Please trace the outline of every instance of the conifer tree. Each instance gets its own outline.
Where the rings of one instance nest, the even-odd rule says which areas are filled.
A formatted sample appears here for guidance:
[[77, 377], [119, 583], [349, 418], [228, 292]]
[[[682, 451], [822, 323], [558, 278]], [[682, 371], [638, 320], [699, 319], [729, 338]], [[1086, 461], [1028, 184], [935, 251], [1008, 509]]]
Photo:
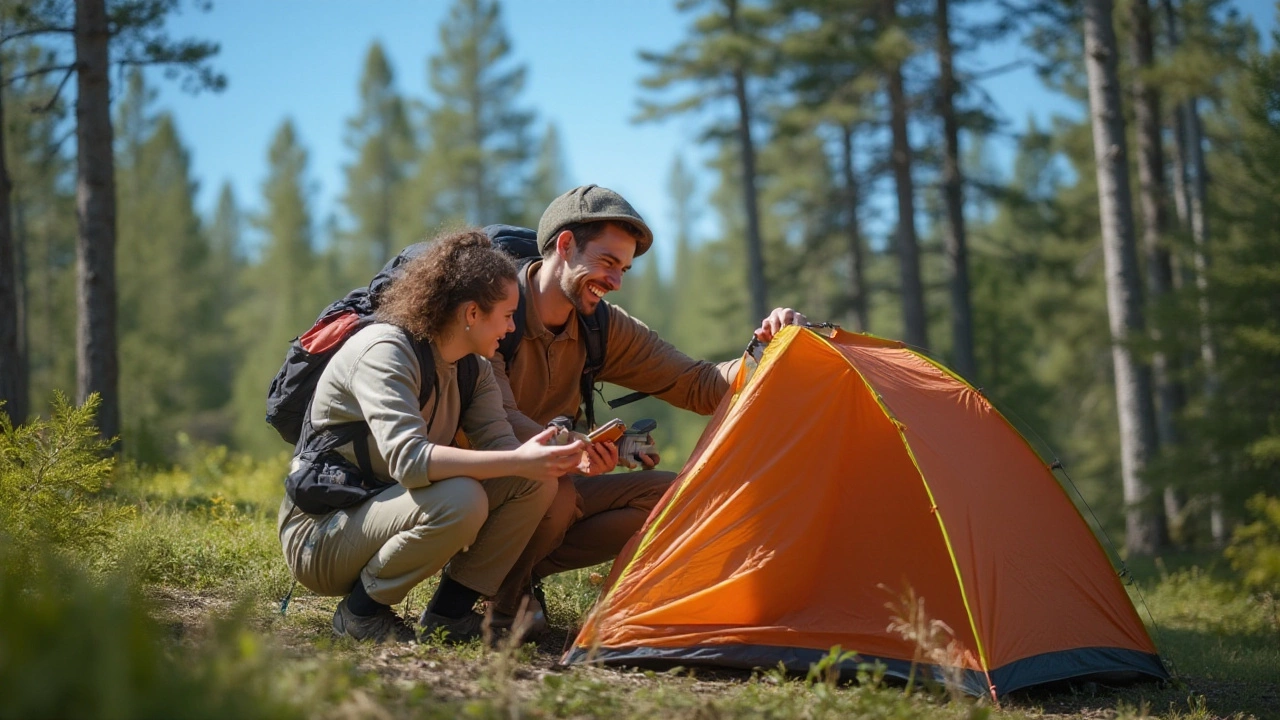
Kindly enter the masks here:
[[[8, 169], [4, 144], [0, 137], [0, 411], [10, 415], [19, 423], [26, 419], [28, 398], [27, 375], [27, 359], [20, 332], [22, 318], [19, 289], [20, 283], [12, 219], [12, 181]], [[0, 127], [4, 127], [4, 94], [0, 91]], [[5, 59], [0, 55], [0, 78], [4, 77]]]
[[1159, 516], [1149, 507], [1149, 489], [1143, 474], [1155, 445], [1154, 410], [1152, 406], [1150, 371], [1131, 346], [1135, 338], [1146, 333], [1136, 250], [1123, 112], [1120, 102], [1117, 69], [1118, 56], [1110, 0], [1088, 0], [1084, 6], [1085, 57], [1089, 80], [1090, 116], [1092, 121], [1106, 276], [1106, 283], [1121, 444], [1122, 478], [1126, 508], [1126, 548], [1133, 554], [1151, 555], [1166, 541]]
[[640, 82], [650, 90], [663, 90], [677, 84], [692, 83], [694, 88], [691, 93], [676, 101], [644, 100], [640, 120], [657, 120], [673, 114], [702, 109], [711, 102], [732, 102], [733, 120], [709, 128], [706, 137], [734, 137], [736, 144], [736, 158], [739, 168], [735, 184], [742, 196], [738, 206], [743, 214], [741, 224], [745, 262], [744, 266], [750, 313], [762, 319], [770, 308], [769, 291], [765, 268], [765, 244], [762, 238], [756, 161], [757, 145], [754, 127], [758, 120], [755, 108], [761, 81], [772, 74], [772, 45], [765, 36], [778, 19], [772, 9], [744, 0], [681, 0], [676, 6], [685, 13], [706, 7], [706, 12], [695, 20], [689, 37], [668, 53], [642, 52], [640, 57], [653, 66], [653, 74]]
[[949, 267], [950, 308], [952, 331], [951, 361], [958, 372], [972, 381], [978, 377], [973, 347], [973, 323], [970, 294], [968, 247], [964, 202], [964, 179], [960, 165], [959, 120], [955, 104], [958, 87], [954, 63], [951, 10], [949, 0], [936, 0], [934, 13], [939, 69], [939, 86], [937, 98], [937, 110], [942, 119], [944, 147], [942, 162], [942, 181], [946, 218], [944, 240]]
[[838, 207], [833, 200], [841, 190], [834, 176], [824, 137], [811, 132], [778, 134], [761, 149], [759, 166], [762, 180], [761, 207], [765, 210], [763, 227], [768, 238], [768, 278], [775, 304], [802, 309], [815, 323], [836, 318], [846, 304], [848, 280], [841, 267], [829, 260], [845, 251], [847, 239], [835, 231], [840, 223]]
[[531, 182], [527, 195], [524, 225], [536, 228], [542, 213], [553, 200], [572, 186], [559, 130], [554, 123], [549, 123], [539, 145]]
[[426, 214], [425, 228], [432, 230], [445, 222], [478, 225], [519, 222], [524, 214], [523, 200], [530, 176], [530, 130], [535, 114], [518, 106], [525, 83], [526, 67], [513, 61], [511, 44], [503, 25], [497, 0], [455, 0], [439, 30], [440, 52], [429, 59], [429, 80], [433, 96], [427, 110], [427, 132], [431, 142], [415, 181], [414, 199]]
[[892, 141], [890, 160], [895, 182], [897, 215], [896, 240], [895, 245], [900, 269], [904, 338], [907, 343], [922, 348], [928, 348], [927, 316], [921, 272], [919, 242], [916, 230], [915, 206], [915, 183], [912, 167], [914, 158], [909, 133], [908, 100], [903, 79], [903, 66], [912, 52], [911, 40], [902, 27], [897, 0], [880, 0], [879, 16], [882, 32], [879, 42], [879, 52], [889, 104]]
[[151, 110], [154, 93], [146, 87], [140, 70], [129, 74], [117, 115], [117, 192], [119, 255], [118, 263], [120, 362], [122, 428], [130, 441], [124, 449], [133, 458], [157, 462], [170, 456], [176, 431], [185, 427], [201, 406], [205, 370], [212, 364], [207, 355], [219, 343], [215, 331], [218, 310], [207, 273], [208, 249], [194, 206], [195, 183], [191, 176], [189, 158], [170, 115]]
[[[1174, 337], [1164, 326], [1173, 324], [1161, 321], [1170, 316], [1171, 295], [1174, 290], [1172, 246], [1169, 230], [1161, 115], [1161, 94], [1150, 76], [1155, 66], [1154, 20], [1148, 0], [1131, 0], [1129, 10], [1129, 45], [1133, 71], [1132, 86], [1139, 186], [1139, 207], [1142, 219], [1141, 232], [1148, 299], [1152, 312], [1149, 330], [1153, 345], [1152, 362], [1152, 379], [1155, 395], [1155, 428], [1158, 445], [1166, 448], [1178, 443], [1176, 420], [1186, 403]], [[1163, 509], [1171, 537], [1181, 524], [1183, 498], [1173, 484], [1166, 484], [1163, 491]]]
[[266, 389], [284, 357], [289, 341], [306, 330], [326, 303], [326, 289], [313, 288], [315, 255], [312, 244], [313, 224], [306, 189], [307, 152], [301, 144], [292, 121], [285, 120], [275, 134], [268, 153], [268, 175], [262, 189], [264, 210], [254, 221], [263, 238], [260, 260], [246, 272], [245, 299], [233, 318], [245, 352], [236, 376], [234, 389], [235, 437], [240, 447], [259, 456], [286, 448], [263, 421]]
[[348, 120], [345, 143], [355, 159], [344, 167], [346, 187], [342, 202], [354, 225], [343, 235], [351, 277], [368, 280], [401, 248], [414, 238], [397, 224], [404, 214], [399, 207], [407, 201], [407, 183], [417, 156], [416, 141], [404, 100], [396, 91], [393, 71], [380, 43], [374, 42], [367, 52], [359, 89], [360, 107], [356, 115]]
[[215, 287], [215, 297], [222, 307], [229, 308], [234, 305], [239, 277], [243, 269], [243, 240], [244, 218], [236, 200], [232, 185], [225, 181], [219, 192], [217, 204], [208, 231], [210, 251], [209, 273]]
[[[682, 156], [676, 155], [669, 172], [667, 189], [671, 204], [671, 218], [675, 231], [675, 248], [673, 265], [672, 288], [674, 307], [682, 316], [693, 317], [697, 307], [697, 296], [701, 289], [699, 285], [699, 255], [695, 246], [694, 229], [700, 215], [700, 208], [696, 178], [687, 168]], [[678, 347], [692, 353], [702, 331], [696, 324], [687, 322], [675, 322], [670, 331], [670, 340]]]
[[788, 19], [780, 45], [790, 93], [794, 99], [786, 106], [777, 123], [781, 134], [833, 134], [833, 167], [838, 168], [839, 186], [831, 197], [830, 228], [843, 236], [847, 268], [847, 286], [841, 312], [848, 314], [847, 326], [862, 332], [870, 330], [867, 267], [869, 252], [863, 230], [862, 213], [870, 174], [858, 166], [858, 154], [866, 151], [858, 140], [867, 136], [866, 127], [876, 121], [874, 103], [878, 82], [875, 74], [874, 27], [867, 22], [867, 4], [838, 1], [808, 2], [789, 0], [780, 4]]
[[1238, 125], [1238, 131], [1212, 155], [1209, 169], [1214, 180], [1214, 204], [1230, 222], [1218, 222], [1213, 265], [1207, 286], [1215, 335], [1222, 344], [1219, 391], [1209, 397], [1208, 412], [1195, 421], [1193, 437], [1199, 440], [1193, 451], [1179, 458], [1182, 471], [1222, 496], [1225, 511], [1241, 508], [1248, 497], [1260, 489], [1276, 493], [1275, 479], [1280, 468], [1280, 202], [1280, 179], [1275, 172], [1280, 160], [1280, 29], [1273, 32], [1268, 53], [1253, 50], [1246, 71], [1228, 86], [1223, 108]]
[[16, 18], [11, 30], [7, 27], [0, 43], [16, 38], [54, 35], [71, 36], [73, 60], [68, 60], [57, 51], [50, 52], [35, 74], [60, 73], [62, 77], [49, 104], [54, 103], [73, 74], [76, 80], [76, 137], [77, 281], [76, 285], [77, 335], [76, 347], [77, 401], [84, 402], [91, 393], [100, 394], [99, 425], [104, 437], [119, 437], [118, 353], [116, 267], [116, 221], [109, 65], [166, 65], [176, 72], [186, 71], [189, 87], [221, 89], [226, 81], [205, 63], [218, 50], [216, 45], [189, 40], [173, 41], [165, 30], [165, 18], [180, 0], [118, 0], [109, 4], [104, 0], [76, 0], [72, 2], [39, 2], [16, 0], [5, 7]]
[[[72, 182], [74, 167], [64, 143], [67, 102], [55, 98], [56, 81], [42, 71], [46, 62], [46, 52], [26, 39], [0, 44], [0, 67], [9, 81], [0, 87], [8, 111], [3, 128], [3, 145], [13, 189], [10, 198], [14, 251], [16, 332], [26, 368], [28, 412], [49, 406], [56, 388], [70, 395], [75, 388], [74, 341], [75, 336], [74, 269], [75, 215]], [[16, 423], [26, 418], [12, 406], [7, 409]], [[31, 107], [48, 108], [44, 113], [30, 112]]]

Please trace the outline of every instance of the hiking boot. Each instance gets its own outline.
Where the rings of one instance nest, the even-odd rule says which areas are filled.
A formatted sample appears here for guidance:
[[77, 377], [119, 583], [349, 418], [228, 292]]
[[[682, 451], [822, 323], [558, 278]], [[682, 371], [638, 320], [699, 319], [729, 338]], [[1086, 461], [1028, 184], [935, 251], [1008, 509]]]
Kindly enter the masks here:
[[351, 612], [347, 604], [347, 599], [343, 598], [338, 605], [333, 617], [332, 626], [335, 635], [349, 637], [359, 641], [388, 642], [410, 642], [416, 640], [416, 634], [409, 624], [388, 607], [384, 607], [377, 613], [371, 616], [359, 616]]
[[496, 634], [507, 636], [518, 629], [521, 633], [516, 644], [522, 644], [526, 642], [535, 641], [550, 628], [542, 604], [532, 595], [527, 595], [522, 615], [512, 616], [492, 608], [490, 618], [490, 626]]
[[432, 636], [438, 632], [442, 633], [444, 643], [452, 644], [460, 644], [483, 637], [483, 629], [484, 617], [474, 612], [469, 612], [460, 618], [449, 618], [425, 609], [419, 619], [419, 633], [424, 638]]

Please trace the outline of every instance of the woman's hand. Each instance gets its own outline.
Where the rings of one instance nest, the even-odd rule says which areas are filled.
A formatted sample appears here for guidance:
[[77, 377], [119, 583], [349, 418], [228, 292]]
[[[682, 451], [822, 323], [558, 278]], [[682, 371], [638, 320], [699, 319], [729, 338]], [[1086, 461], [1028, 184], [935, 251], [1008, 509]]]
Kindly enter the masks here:
[[587, 445], [584, 441], [576, 439], [567, 445], [548, 445], [558, 431], [554, 428], [547, 428], [514, 451], [521, 470], [518, 474], [527, 478], [544, 482], [550, 482], [577, 468]]

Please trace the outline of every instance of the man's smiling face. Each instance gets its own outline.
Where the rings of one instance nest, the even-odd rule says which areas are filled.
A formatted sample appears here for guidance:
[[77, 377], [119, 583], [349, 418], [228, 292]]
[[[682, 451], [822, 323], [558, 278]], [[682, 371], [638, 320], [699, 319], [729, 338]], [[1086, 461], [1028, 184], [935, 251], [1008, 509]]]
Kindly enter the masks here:
[[588, 315], [594, 312], [599, 302], [607, 293], [621, 289], [623, 274], [630, 269], [636, 248], [636, 239], [613, 223], [609, 223], [602, 232], [580, 249], [575, 242], [570, 242], [564, 271], [560, 278], [560, 289], [580, 314]]

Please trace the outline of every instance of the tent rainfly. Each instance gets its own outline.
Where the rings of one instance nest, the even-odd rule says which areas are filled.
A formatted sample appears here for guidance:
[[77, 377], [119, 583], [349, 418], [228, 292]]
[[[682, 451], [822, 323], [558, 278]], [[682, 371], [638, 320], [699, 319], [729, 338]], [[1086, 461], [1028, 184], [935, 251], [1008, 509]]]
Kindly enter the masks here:
[[[1047, 464], [981, 393], [944, 367], [895, 341], [835, 330], [829, 338], [810, 329], [788, 326], [770, 343], [753, 373], [743, 368], [675, 483], [616, 562], [603, 593], [564, 660], [639, 666], [700, 665], [805, 671], [835, 646], [858, 654], [840, 667], [851, 676], [859, 663], [880, 662], [889, 676], [907, 679], [914, 663], [940, 681], [958, 683], [968, 694], [997, 696], [1029, 686], [1068, 679], [1119, 681], [1170, 677], [1105, 552]], [[918, 643], [894, 619], [910, 621], [918, 610], [942, 634]]]

